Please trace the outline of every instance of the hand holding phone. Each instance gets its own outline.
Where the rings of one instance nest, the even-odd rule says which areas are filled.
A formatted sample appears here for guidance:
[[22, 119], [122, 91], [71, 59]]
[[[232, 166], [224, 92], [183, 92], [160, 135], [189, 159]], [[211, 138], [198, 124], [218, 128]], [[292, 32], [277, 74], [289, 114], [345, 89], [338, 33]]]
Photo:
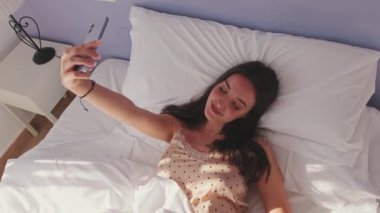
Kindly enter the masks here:
[[[105, 30], [108, 23], [109, 19], [108, 17], [105, 17], [105, 19], [92, 24], [91, 23], [90, 30], [89, 28], [85, 41], [82, 43], [85, 43], [96, 40], [100, 40], [103, 36]], [[77, 65], [73, 67], [76, 71], [83, 72], [88, 72], [89, 70], [87, 66], [81, 65]]]

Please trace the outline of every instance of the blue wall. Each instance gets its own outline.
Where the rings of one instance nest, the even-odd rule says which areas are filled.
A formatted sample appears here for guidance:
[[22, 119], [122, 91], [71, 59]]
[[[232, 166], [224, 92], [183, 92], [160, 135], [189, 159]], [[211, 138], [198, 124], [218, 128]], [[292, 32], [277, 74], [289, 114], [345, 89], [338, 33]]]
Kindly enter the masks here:
[[[224, 23], [266, 31], [279, 32], [334, 41], [380, 50], [380, 0], [319, 0], [315, 1], [309, 0], [191, 0], [134, 0], [130, 1], [124, 0], [26, 0], [21, 9], [15, 13], [16, 18], [26, 15], [34, 17], [39, 24], [43, 38], [58, 41], [74, 44], [78, 44], [83, 41], [88, 27], [95, 16], [99, 17], [110, 16], [110, 22], [103, 39], [103, 46], [99, 49], [104, 59], [110, 57], [128, 59], [130, 55], [130, 48], [131, 44], [129, 34], [130, 25], [128, 20], [129, 16], [129, 7], [134, 4], [166, 12], [214, 20]], [[378, 76], [377, 85], [377, 94], [375, 99], [371, 100], [371, 104], [380, 108], [380, 80]], [[36, 35], [34, 30], [30, 29], [31, 33]]]

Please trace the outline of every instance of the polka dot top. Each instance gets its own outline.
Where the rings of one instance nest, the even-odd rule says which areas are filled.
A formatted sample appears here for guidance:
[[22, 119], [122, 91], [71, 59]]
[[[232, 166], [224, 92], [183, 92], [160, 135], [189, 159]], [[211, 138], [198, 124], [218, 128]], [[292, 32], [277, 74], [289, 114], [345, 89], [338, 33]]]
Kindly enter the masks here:
[[161, 160], [159, 161], [157, 174], [162, 177], [173, 179], [183, 189], [189, 200], [194, 212], [216, 212], [220, 213], [227, 212], [242, 212], [248, 205], [244, 202], [247, 191], [247, 187], [243, 177], [239, 173], [238, 168], [221, 159], [219, 155], [200, 152], [193, 148], [186, 142], [181, 130], [177, 130], [174, 134], [169, 146], [163, 155]]

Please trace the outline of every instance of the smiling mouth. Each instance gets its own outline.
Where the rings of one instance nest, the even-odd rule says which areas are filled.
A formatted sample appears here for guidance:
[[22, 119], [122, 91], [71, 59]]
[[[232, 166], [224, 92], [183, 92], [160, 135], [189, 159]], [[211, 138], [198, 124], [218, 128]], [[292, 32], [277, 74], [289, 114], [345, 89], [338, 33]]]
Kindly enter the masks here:
[[212, 102], [211, 106], [211, 110], [212, 110], [214, 114], [221, 116], [223, 114], [221, 112], [217, 110], [214, 104]]

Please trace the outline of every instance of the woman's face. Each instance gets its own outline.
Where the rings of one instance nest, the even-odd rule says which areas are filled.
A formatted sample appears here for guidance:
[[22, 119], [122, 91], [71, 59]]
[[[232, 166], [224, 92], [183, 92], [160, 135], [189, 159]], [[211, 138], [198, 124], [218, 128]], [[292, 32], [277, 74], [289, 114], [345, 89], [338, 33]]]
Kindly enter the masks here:
[[230, 122], [236, 119], [244, 116], [251, 110], [255, 103], [256, 97], [256, 93], [255, 89], [249, 80], [245, 78], [242, 74], [233, 74], [224, 81], [216, 85], [211, 92], [208, 98], [205, 109], [205, 114], [206, 118], [210, 121], [217, 122], [225, 124]]

